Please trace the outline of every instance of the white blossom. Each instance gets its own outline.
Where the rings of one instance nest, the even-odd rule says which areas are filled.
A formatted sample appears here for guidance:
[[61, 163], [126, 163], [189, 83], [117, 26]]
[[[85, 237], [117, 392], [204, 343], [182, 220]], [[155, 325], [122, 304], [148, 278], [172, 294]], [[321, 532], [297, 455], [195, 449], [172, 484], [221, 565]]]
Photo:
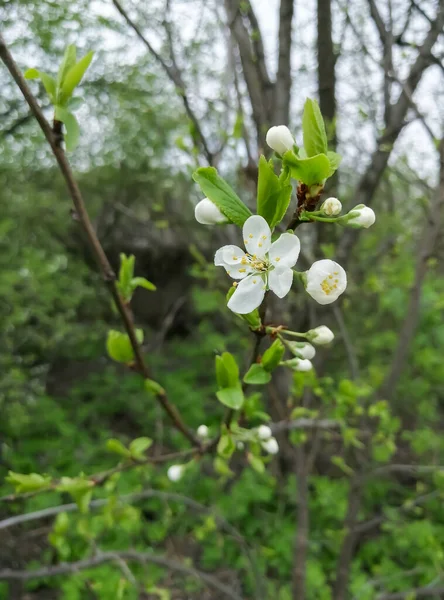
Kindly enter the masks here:
[[201, 439], [205, 439], [208, 438], [209, 433], [209, 429], [208, 428], [205, 424], [201, 424], [197, 429], [197, 434]]
[[288, 128], [283, 125], [271, 127], [268, 131], [266, 135], [266, 142], [270, 148], [279, 154], [283, 154], [287, 151], [292, 149], [295, 142], [293, 136]]
[[358, 227], [368, 228], [375, 223], [376, 217], [375, 213], [371, 208], [364, 205], [365, 204], [360, 204], [353, 208], [349, 212], [346, 216], [346, 223], [351, 226]]
[[274, 437], [270, 437], [270, 438], [266, 440], [261, 442], [262, 448], [268, 453], [273, 455], [278, 453], [279, 449], [279, 446], [277, 441]]
[[320, 210], [328, 216], [335, 216], [339, 215], [342, 209], [342, 205], [340, 201], [335, 197], [330, 197], [325, 200], [321, 206]]
[[260, 425], [257, 430], [257, 432], [259, 439], [264, 441], [272, 437], [272, 431], [269, 426], [265, 425]]
[[242, 441], [238, 441], [236, 444], [237, 449], [241, 451], [241, 450], [245, 449], [243, 448], [245, 447], [243, 442]]
[[306, 273], [306, 291], [320, 304], [325, 305], [333, 302], [345, 291], [347, 284], [347, 278], [344, 269], [337, 263], [329, 259], [324, 259], [315, 262]]
[[313, 366], [310, 360], [306, 359], [295, 359], [295, 361], [293, 365], [293, 369], [296, 371], [305, 372], [310, 371], [313, 367]]
[[226, 223], [229, 221], [221, 212], [216, 205], [207, 198], [205, 198], [196, 205], [195, 210], [195, 217], [197, 221], [201, 224], [206, 225], [212, 225], [220, 223]]
[[173, 482], [175, 482], [179, 481], [182, 477], [185, 469], [184, 465], [173, 465], [168, 468], [167, 475], [169, 479]]
[[331, 329], [324, 325], [321, 325], [311, 330], [307, 333], [308, 339], [315, 344], [319, 345], [323, 345], [328, 344], [334, 339], [334, 334]]
[[265, 219], [257, 214], [246, 219], [243, 228], [243, 238], [247, 253], [235, 245], [228, 245], [221, 248], [216, 252], [214, 262], [215, 266], [223, 266], [228, 274], [234, 279], [241, 280], [228, 303], [228, 307], [234, 312], [240, 314], [247, 314], [251, 312], [261, 304], [267, 289], [273, 291], [279, 298], [283, 298], [290, 291], [293, 280], [293, 273], [292, 269], [298, 258], [300, 250], [300, 241], [296, 236], [290, 233], [283, 233], [275, 242], [271, 244], [271, 230]]

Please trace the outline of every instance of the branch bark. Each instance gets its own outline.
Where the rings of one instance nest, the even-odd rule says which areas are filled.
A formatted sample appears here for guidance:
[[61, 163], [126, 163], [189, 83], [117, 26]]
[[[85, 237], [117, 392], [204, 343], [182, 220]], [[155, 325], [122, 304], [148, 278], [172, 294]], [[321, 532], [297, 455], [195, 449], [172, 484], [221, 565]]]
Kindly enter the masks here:
[[332, 17], [331, 0], [318, 0], [317, 5], [317, 42], [318, 64], [318, 84], [320, 107], [323, 116], [327, 123], [327, 132], [330, 133], [329, 140], [329, 144], [334, 150], [336, 146], [335, 124], [336, 108], [336, 98], [335, 94], [336, 86], [335, 66], [336, 60], [333, 43], [332, 34]]
[[273, 123], [277, 125], [289, 125], [291, 90], [292, 85], [291, 68], [292, 32], [292, 23], [294, 12], [294, 0], [281, 0], [279, 12], [279, 44], [278, 67], [274, 92], [274, 108]]
[[[67, 186], [79, 220], [83, 228], [93, 254], [103, 278], [115, 303], [134, 352], [137, 369], [145, 379], [150, 379], [150, 372], [144, 360], [142, 349], [137, 340], [131, 311], [118, 292], [115, 274], [107, 258], [89, 217], [83, 198], [74, 176], [69, 162], [63, 149], [57, 142], [50, 125], [45, 118], [36, 100], [30, 90], [22, 74], [9, 51], [0, 33], [0, 57], [21, 91], [32, 112], [39, 124], [51, 148]], [[193, 445], [200, 447], [200, 442], [187, 428], [175, 406], [171, 404], [164, 390], [155, 393], [157, 400], [170, 418], [173, 424]]]

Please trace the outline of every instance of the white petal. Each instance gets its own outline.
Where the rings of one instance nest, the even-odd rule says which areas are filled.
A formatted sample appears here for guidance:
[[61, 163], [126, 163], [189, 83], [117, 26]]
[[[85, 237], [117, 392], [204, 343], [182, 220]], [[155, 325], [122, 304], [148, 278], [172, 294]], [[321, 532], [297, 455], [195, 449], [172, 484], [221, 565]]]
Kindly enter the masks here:
[[293, 272], [291, 268], [287, 267], [279, 267], [269, 272], [268, 277], [268, 286], [280, 299], [287, 295], [291, 288], [293, 280]]
[[283, 125], [271, 127], [268, 131], [266, 135], [266, 143], [275, 151], [280, 154], [284, 154], [288, 150], [292, 149], [295, 142], [293, 137], [288, 127]]
[[[238, 247], [228, 245], [221, 248], [216, 252], [214, 260], [214, 264], [217, 266], [223, 266], [225, 269], [228, 275], [234, 279], [244, 279], [252, 270], [249, 266], [240, 264], [237, 265], [229, 264], [224, 260], [225, 252], [229, 256], [233, 249]], [[243, 253], [239, 248], [238, 250]]]
[[240, 248], [234, 245], [223, 246], [223, 259], [226, 264], [235, 265], [241, 262], [242, 258], [246, 256], [245, 252]]
[[296, 235], [288, 233], [284, 233], [272, 244], [269, 253], [269, 258], [272, 265], [277, 266], [293, 267], [296, 263], [300, 252], [300, 243], [299, 239]]
[[333, 302], [345, 291], [347, 284], [347, 278], [344, 269], [337, 263], [328, 259], [316, 261], [307, 272], [307, 280], [306, 291], [319, 303], [323, 305], [329, 304]]
[[213, 225], [219, 223], [227, 223], [228, 219], [221, 212], [216, 205], [207, 198], [205, 198], [196, 205], [195, 210], [195, 217], [198, 222], [205, 225]]
[[259, 276], [255, 275], [251, 275], [246, 278], [237, 286], [236, 290], [230, 299], [227, 306], [234, 312], [240, 314], [247, 314], [251, 312], [261, 304], [265, 294], [265, 285], [263, 279]]
[[271, 244], [271, 231], [269, 226], [265, 219], [257, 214], [248, 218], [245, 222], [243, 228], [244, 243], [249, 254], [258, 256], [259, 257], [264, 257], [269, 251]]

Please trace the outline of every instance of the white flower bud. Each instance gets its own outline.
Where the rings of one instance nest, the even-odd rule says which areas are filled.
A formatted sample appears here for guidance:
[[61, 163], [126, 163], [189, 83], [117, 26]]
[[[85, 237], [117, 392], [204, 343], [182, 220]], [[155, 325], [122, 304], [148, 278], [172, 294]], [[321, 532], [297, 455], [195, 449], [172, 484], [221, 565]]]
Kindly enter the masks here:
[[182, 477], [185, 469], [184, 465], [173, 465], [168, 468], [167, 474], [168, 478], [173, 482], [175, 482], [179, 481]]
[[261, 444], [263, 449], [268, 453], [273, 455], [277, 454], [279, 450], [279, 446], [277, 440], [273, 437], [271, 437], [267, 440], [262, 442]]
[[202, 438], [200, 439], [204, 439], [208, 438], [209, 434], [209, 430], [207, 426], [204, 424], [203, 424], [198, 427], [197, 432], [198, 437]]
[[333, 197], [328, 197], [323, 203], [319, 209], [328, 216], [335, 216], [339, 215], [342, 209], [342, 204], [337, 198]]
[[310, 360], [306, 359], [297, 359], [297, 362], [295, 361], [293, 368], [296, 371], [305, 372], [310, 371], [313, 367], [313, 366]]
[[371, 208], [361, 204], [353, 208], [349, 212], [346, 216], [346, 223], [351, 226], [356, 227], [368, 228], [375, 223], [376, 217], [374, 212]]
[[221, 212], [216, 205], [207, 198], [205, 198], [196, 205], [195, 210], [195, 217], [197, 221], [201, 224], [206, 225], [212, 225], [220, 223], [225, 223], [229, 222], [227, 218]]
[[303, 359], [309, 359], [309, 360], [313, 359], [316, 353], [315, 349], [310, 343], [306, 342], [301, 346], [297, 349], [298, 354], [302, 356]]
[[245, 447], [243, 442], [242, 441], [238, 441], [236, 444], [237, 449], [241, 451], [241, 450], [245, 449], [243, 448]]
[[269, 426], [265, 425], [260, 425], [257, 430], [258, 436], [260, 440], [267, 440], [272, 437], [272, 431]]
[[292, 149], [295, 142], [293, 137], [289, 129], [286, 126], [283, 125], [271, 127], [268, 131], [266, 135], [266, 142], [270, 148], [279, 154], [283, 154], [287, 151]]
[[324, 345], [330, 343], [334, 338], [334, 334], [326, 325], [322, 325], [313, 329], [308, 332], [308, 336], [311, 342], [318, 345]]

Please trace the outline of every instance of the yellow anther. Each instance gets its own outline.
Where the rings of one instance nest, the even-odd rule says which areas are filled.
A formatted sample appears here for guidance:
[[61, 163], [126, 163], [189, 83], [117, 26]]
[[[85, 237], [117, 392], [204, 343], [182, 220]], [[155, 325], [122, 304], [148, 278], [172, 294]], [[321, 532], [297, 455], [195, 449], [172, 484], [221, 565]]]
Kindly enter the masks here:
[[246, 269], [239, 269], [239, 273], [245, 273], [246, 271]]
[[253, 284], [256, 284], [257, 282], [257, 280], [253, 280]]
[[233, 256], [232, 259], [233, 260], [238, 260], [238, 257], [237, 256]]
[[266, 240], [267, 238], [266, 234], [265, 236], [264, 234], [262, 237], [263, 240]]
[[258, 245], [259, 247], [263, 247], [261, 246], [264, 244], [260, 243]]
[[322, 290], [326, 295], [330, 295], [333, 291], [337, 289], [337, 285], [338, 281], [336, 278], [335, 283], [330, 282], [327, 277], [325, 278], [320, 285], [320, 286]]
[[277, 262], [281, 261], [280, 260], [280, 257], [276, 257], [275, 260]]
[[334, 275], [338, 275], [340, 273], [336, 271], [335, 273], [334, 271]]
[[241, 260], [241, 264], [248, 264], [248, 262], [246, 258], [244, 256]]
[[253, 238], [253, 234], [249, 234], [249, 238], [252, 239]]
[[244, 242], [245, 246], [248, 242], [248, 240], [245, 239]]
[[237, 287], [238, 286], [238, 282], [233, 282], [233, 287]]
[[333, 279], [333, 275], [329, 275], [328, 277], [329, 279]]

